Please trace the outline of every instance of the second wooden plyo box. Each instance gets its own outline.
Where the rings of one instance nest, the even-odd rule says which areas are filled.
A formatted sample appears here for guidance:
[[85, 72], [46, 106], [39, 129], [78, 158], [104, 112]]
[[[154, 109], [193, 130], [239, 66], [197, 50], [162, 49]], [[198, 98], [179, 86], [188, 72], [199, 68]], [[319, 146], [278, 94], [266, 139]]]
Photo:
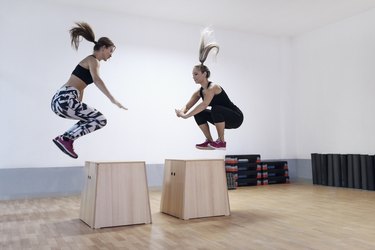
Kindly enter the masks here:
[[166, 159], [164, 167], [164, 175], [162, 195], [160, 208], [161, 212], [186, 220], [187, 219], [215, 216], [230, 215], [230, 210], [224, 164], [224, 160], [220, 159], [198, 160], [180, 160]]

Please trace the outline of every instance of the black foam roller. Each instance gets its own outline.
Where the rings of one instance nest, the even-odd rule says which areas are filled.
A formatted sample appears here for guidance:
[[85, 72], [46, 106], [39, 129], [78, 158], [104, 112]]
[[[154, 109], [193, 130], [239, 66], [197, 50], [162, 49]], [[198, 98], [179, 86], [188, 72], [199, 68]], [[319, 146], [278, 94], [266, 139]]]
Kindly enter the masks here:
[[368, 157], [367, 168], [367, 189], [370, 190], [375, 190], [375, 178], [374, 173], [374, 156], [372, 155]]
[[323, 154], [321, 154], [321, 162], [320, 166], [321, 180], [321, 185], [328, 185], [328, 166], [327, 155]]
[[354, 188], [354, 175], [353, 160], [353, 156], [354, 155], [350, 154], [348, 155], [347, 156], [347, 162], [348, 170], [347, 174], [348, 178], [348, 187], [350, 188]]
[[361, 189], [362, 185], [361, 184], [361, 170], [360, 159], [360, 155], [358, 154], [354, 154], [353, 157], [353, 174], [354, 184], [354, 188]]
[[340, 159], [340, 155], [338, 154], [333, 154], [333, 178], [334, 186], [339, 187], [341, 186], [341, 172]]
[[317, 162], [319, 162], [318, 158], [319, 159], [320, 159], [318, 154], [316, 153], [312, 153], [311, 156], [312, 171], [313, 183], [314, 184], [319, 184], [318, 181], [318, 176], [317, 178], [318, 174], [317, 167]]
[[361, 180], [361, 188], [365, 190], [367, 190], [367, 171], [368, 155], [360, 155], [360, 162]]
[[316, 165], [317, 179], [317, 183], [318, 185], [322, 185], [322, 154], [317, 154]]
[[341, 182], [340, 186], [343, 187], [348, 187], [348, 164], [347, 155], [340, 155], [340, 159], [341, 175]]
[[328, 154], [327, 157], [328, 166], [327, 170], [328, 182], [328, 186], [334, 186], [334, 177], [333, 160], [333, 154]]

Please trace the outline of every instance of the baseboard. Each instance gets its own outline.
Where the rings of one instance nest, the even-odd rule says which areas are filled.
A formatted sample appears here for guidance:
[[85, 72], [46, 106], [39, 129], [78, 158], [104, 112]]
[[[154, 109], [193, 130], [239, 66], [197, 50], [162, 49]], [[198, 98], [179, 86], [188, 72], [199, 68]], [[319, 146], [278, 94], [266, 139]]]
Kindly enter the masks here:
[[18, 199], [42, 197], [62, 196], [78, 194], [81, 192], [83, 185], [83, 167], [51, 167], [47, 168], [28, 168], [6, 169], [0, 169], [0, 200]]
[[[24, 199], [46, 197], [53, 197], [75, 195], [80, 195], [85, 179], [83, 166], [75, 166], [73, 167], [60, 167], [38, 168], [27, 168], [5, 169], [0, 169], [0, 200], [5, 200]], [[282, 159], [288, 161], [290, 181], [293, 183], [302, 181], [307, 182], [312, 182], [311, 159]], [[161, 190], [163, 179], [164, 164], [146, 164], [148, 185], [151, 190]]]
[[[0, 169], [0, 200], [6, 200], [23, 199], [47, 197], [53, 197], [75, 195], [80, 195], [85, 181], [84, 170], [83, 166], [77, 166], [73, 167], [57, 167], [33, 168]], [[148, 183], [149, 187], [162, 187], [163, 172], [164, 164], [146, 164]]]

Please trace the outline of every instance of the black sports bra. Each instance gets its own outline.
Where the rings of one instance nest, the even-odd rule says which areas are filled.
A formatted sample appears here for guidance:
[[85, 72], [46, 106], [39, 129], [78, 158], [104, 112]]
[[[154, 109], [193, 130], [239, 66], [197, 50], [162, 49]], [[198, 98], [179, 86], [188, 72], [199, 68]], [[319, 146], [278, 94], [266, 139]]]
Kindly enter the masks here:
[[87, 69], [78, 64], [74, 70], [73, 70], [72, 74], [76, 76], [86, 83], [86, 85], [93, 83], [93, 80], [90, 72], [89, 69]]

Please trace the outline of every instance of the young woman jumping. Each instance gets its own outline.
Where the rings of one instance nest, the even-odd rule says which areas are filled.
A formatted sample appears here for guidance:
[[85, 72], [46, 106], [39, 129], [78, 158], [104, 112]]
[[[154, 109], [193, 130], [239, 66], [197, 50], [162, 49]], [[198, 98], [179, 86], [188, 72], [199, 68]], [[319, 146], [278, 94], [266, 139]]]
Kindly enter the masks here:
[[[230, 99], [222, 87], [208, 80], [211, 74], [210, 70], [204, 64], [205, 61], [209, 53], [212, 49], [216, 49], [216, 54], [220, 47], [215, 43], [208, 43], [207, 40], [212, 31], [205, 29], [202, 33], [199, 54], [200, 65], [195, 65], [192, 72], [195, 83], [200, 85], [200, 88], [194, 92], [192, 96], [186, 105], [180, 109], [175, 110], [177, 116], [185, 119], [194, 116], [196, 122], [206, 138], [204, 142], [196, 145], [196, 148], [204, 150], [213, 149], [226, 150], [226, 142], [224, 136], [224, 129], [234, 129], [240, 127], [244, 119], [241, 111]], [[214, 141], [211, 135], [208, 122], [215, 126], [218, 135], [218, 139]], [[191, 110], [190, 109], [198, 102], [201, 97], [203, 102], [201, 102]], [[211, 109], [207, 109], [210, 105]]]
[[61, 135], [57, 136], [53, 141], [61, 151], [73, 158], [79, 158], [75, 152], [73, 146], [74, 141], [80, 137], [99, 129], [105, 126], [107, 122], [106, 118], [102, 113], [82, 102], [84, 89], [92, 83], [94, 83], [104, 95], [108, 97], [111, 102], [120, 108], [127, 110], [123, 105], [114, 98], [99, 75], [100, 60], [107, 61], [112, 55], [116, 47], [112, 41], [106, 37], [101, 37], [96, 42], [94, 33], [90, 26], [86, 23], [83, 22], [75, 24], [77, 25], [70, 30], [71, 42], [72, 46], [77, 50], [80, 42], [80, 37], [84, 38], [88, 41], [94, 43], [93, 53], [81, 60], [73, 71], [69, 79], [57, 92], [53, 97], [51, 103], [51, 107], [54, 113], [61, 117], [70, 119], [79, 120], [76, 124]]

